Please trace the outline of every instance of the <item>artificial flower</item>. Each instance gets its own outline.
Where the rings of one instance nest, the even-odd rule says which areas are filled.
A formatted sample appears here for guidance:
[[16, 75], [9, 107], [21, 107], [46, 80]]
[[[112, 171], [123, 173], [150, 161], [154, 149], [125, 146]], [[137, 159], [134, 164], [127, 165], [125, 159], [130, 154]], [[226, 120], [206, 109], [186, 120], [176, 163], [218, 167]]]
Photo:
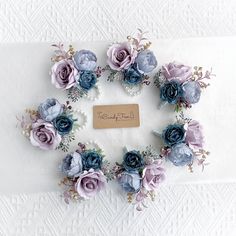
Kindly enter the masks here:
[[138, 70], [143, 73], [149, 73], [154, 70], [157, 66], [157, 61], [155, 56], [153, 52], [149, 50], [144, 50], [140, 52], [139, 52], [135, 61], [137, 65]]
[[125, 171], [121, 173], [118, 179], [118, 181], [121, 186], [124, 190], [125, 192], [134, 193], [138, 192], [140, 190], [141, 184], [141, 178], [138, 172], [129, 172]]
[[56, 88], [63, 89], [68, 89], [75, 85], [75, 78], [78, 73], [77, 69], [74, 66], [74, 65], [73, 61], [68, 59], [69, 60], [63, 60], [56, 62], [53, 66], [51, 70], [51, 78], [52, 84], [54, 84]]
[[39, 105], [38, 110], [40, 117], [44, 120], [50, 122], [63, 112], [63, 105], [62, 105], [54, 98], [51, 98], [47, 99], [42, 103]]
[[136, 151], [130, 151], [126, 153], [123, 158], [123, 165], [126, 171], [137, 171], [143, 168], [144, 166], [144, 161], [143, 157], [140, 152]]
[[76, 51], [76, 52], [73, 57], [74, 62], [76, 67], [79, 71], [94, 71], [96, 68], [97, 62], [97, 58], [95, 54], [91, 51], [87, 50], [79, 50], [81, 51]]
[[78, 177], [81, 172], [82, 172], [83, 168], [82, 159], [81, 154], [77, 152], [73, 152], [73, 153], [67, 155], [63, 160], [61, 165], [61, 169], [62, 173], [68, 177], [72, 178], [77, 177]]
[[61, 137], [55, 129], [53, 125], [50, 123], [46, 122], [42, 120], [37, 120], [36, 122], [32, 124], [32, 128], [30, 132], [30, 140], [32, 145], [35, 146], [39, 147], [40, 149], [47, 150], [51, 150], [56, 149], [56, 147], [60, 144], [61, 140]]

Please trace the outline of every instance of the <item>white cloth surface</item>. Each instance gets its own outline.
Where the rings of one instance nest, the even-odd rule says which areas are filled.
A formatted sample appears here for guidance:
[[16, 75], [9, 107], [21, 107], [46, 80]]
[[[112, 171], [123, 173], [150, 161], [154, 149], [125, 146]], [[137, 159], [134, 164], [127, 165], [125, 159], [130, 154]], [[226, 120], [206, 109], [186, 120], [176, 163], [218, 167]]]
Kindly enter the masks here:
[[[163, 185], [160, 190], [155, 203], [150, 203], [150, 207], [141, 213], [133, 211], [133, 206], [127, 204], [125, 197], [119, 191], [115, 192], [117, 197], [113, 199], [114, 189], [111, 193], [109, 188], [92, 201], [77, 205], [66, 206], [59, 197], [60, 192], [53, 192], [33, 194], [20, 194], [0, 197], [0, 236], [17, 235], [27, 236], [38, 235], [48, 235], [52, 236], [65, 235], [103, 235], [117, 235], [121, 236], [132, 235], [148, 235], [174, 236], [178, 235], [225, 236], [234, 236], [236, 232], [236, 183], [215, 183], [217, 184], [175, 185]], [[91, 41], [104, 40], [122, 41], [127, 35], [135, 33], [137, 27], [148, 30], [150, 38], [174, 38], [236, 35], [236, 22], [235, 18], [236, 0], [214, 0], [210, 1], [200, 0], [111, 0], [107, 1], [97, 0], [92, 1], [76, 0], [65, 1], [61, 0], [25, 0], [21, 1], [0, 0], [0, 43], [17, 42], [49, 42], [85, 40]], [[17, 130], [21, 143], [23, 140]], [[206, 145], [210, 149], [209, 139]], [[213, 153], [209, 159], [212, 163]], [[30, 148], [25, 139], [25, 145]], [[210, 90], [216, 85], [212, 84]], [[222, 168], [224, 173], [228, 170]]]

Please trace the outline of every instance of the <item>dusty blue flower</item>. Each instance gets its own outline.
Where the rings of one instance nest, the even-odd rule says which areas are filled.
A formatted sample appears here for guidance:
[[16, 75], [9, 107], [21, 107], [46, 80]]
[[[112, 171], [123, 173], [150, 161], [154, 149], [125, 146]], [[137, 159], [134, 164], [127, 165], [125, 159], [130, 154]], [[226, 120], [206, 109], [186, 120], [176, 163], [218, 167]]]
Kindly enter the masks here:
[[62, 173], [71, 178], [76, 177], [78, 177], [81, 172], [82, 172], [83, 168], [81, 155], [77, 152], [76, 152], [69, 154], [64, 158], [62, 162], [61, 169]]
[[142, 83], [143, 79], [143, 74], [140, 73], [136, 67], [136, 65], [132, 65], [132, 66], [128, 68], [128, 69], [124, 71], [124, 82], [130, 85], [134, 85]]
[[73, 120], [71, 118], [64, 115], [63, 115], [56, 117], [53, 121], [54, 126], [58, 132], [58, 133], [62, 135], [66, 135], [66, 134], [70, 133], [73, 127]]
[[183, 142], [185, 138], [185, 130], [183, 126], [184, 125], [178, 124], [172, 124], [174, 125], [169, 125], [163, 130], [162, 135], [163, 140], [166, 145], [171, 146], [175, 144]]
[[180, 143], [173, 146], [172, 145], [171, 151], [167, 156], [168, 159], [176, 166], [181, 166], [188, 165], [192, 163], [194, 158], [194, 155], [192, 151], [187, 145], [183, 143]]
[[119, 176], [118, 181], [122, 188], [127, 192], [134, 193], [139, 191], [141, 186], [141, 178], [138, 172], [134, 172], [130, 173], [126, 171], [124, 171], [123, 173], [122, 171], [120, 178]]
[[135, 60], [136, 64], [137, 62], [137, 66], [138, 70], [144, 73], [148, 73], [152, 71], [156, 68], [157, 64], [157, 61], [155, 56], [152, 51], [148, 50], [144, 50], [139, 53], [138, 54], [136, 59]]
[[186, 83], [184, 83], [183, 88], [183, 99], [189, 103], [192, 104], [196, 103], [200, 100], [201, 92], [201, 88], [198, 82], [194, 81], [189, 81]]
[[88, 90], [92, 88], [93, 88], [97, 81], [97, 77], [95, 73], [90, 71], [83, 71], [79, 73], [81, 74], [80, 75], [77, 81], [77, 82], [81, 88], [83, 88], [84, 90]]
[[182, 95], [183, 92], [182, 87], [177, 81], [171, 81], [163, 84], [160, 88], [160, 96], [161, 100], [165, 101], [171, 104], [176, 104], [179, 99]]
[[135, 151], [128, 151], [124, 156], [123, 161], [123, 165], [126, 171], [137, 171], [143, 168], [144, 166], [144, 161], [143, 156], [139, 153], [141, 152]]
[[101, 169], [102, 161], [102, 156], [95, 151], [89, 150], [82, 153], [82, 158], [83, 166], [84, 170], [95, 169], [93, 170]]
[[40, 117], [44, 120], [50, 122], [59, 115], [63, 112], [63, 107], [56, 99], [52, 98], [50, 99], [46, 99], [46, 101], [45, 101], [39, 105], [38, 110]]
[[75, 55], [73, 57], [74, 62], [77, 69], [81, 71], [85, 70], [90, 71], [94, 71], [96, 68], [97, 57], [96, 56], [92, 51], [86, 50], [79, 50], [81, 51], [76, 51]]

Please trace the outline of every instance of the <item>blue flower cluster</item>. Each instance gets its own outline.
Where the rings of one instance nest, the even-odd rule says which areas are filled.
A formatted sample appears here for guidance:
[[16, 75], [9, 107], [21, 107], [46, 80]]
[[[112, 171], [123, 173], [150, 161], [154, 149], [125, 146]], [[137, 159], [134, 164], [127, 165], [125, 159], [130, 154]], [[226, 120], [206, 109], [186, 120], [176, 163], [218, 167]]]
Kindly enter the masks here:
[[157, 61], [155, 56], [152, 51], [148, 50], [142, 50], [142, 51], [138, 53], [133, 64], [131, 64], [129, 68], [125, 70], [124, 71], [124, 82], [128, 84], [129, 85], [136, 85], [142, 83], [144, 79], [145, 73], [148, 73], [152, 71], [156, 68], [157, 64]]
[[78, 69], [79, 73], [76, 77], [76, 82], [78, 87], [83, 89], [83, 90], [87, 91], [94, 87], [97, 81], [97, 76], [95, 72], [97, 59], [96, 55], [92, 52], [88, 50], [79, 50], [81, 51], [77, 51], [73, 57], [73, 60], [75, 64], [75, 67]]
[[179, 124], [168, 125], [163, 131], [162, 134], [162, 138], [164, 142], [170, 150], [170, 151], [167, 155], [167, 157], [174, 165], [179, 166], [188, 165], [192, 163], [194, 158], [194, 155], [191, 149], [186, 145], [185, 140], [185, 134], [186, 132], [183, 125]]
[[200, 99], [201, 92], [201, 88], [198, 82], [196, 81], [188, 81], [184, 83], [181, 83], [177, 80], [172, 80], [164, 83], [160, 88], [160, 96], [161, 100], [169, 103], [170, 104], [176, 104], [179, 102], [184, 102], [187, 104], [192, 104], [197, 103]]
[[59, 134], [62, 135], [62, 136], [70, 133], [73, 127], [74, 120], [73, 120], [71, 116], [69, 116], [64, 112], [63, 105], [60, 104], [56, 99], [52, 98], [51, 99], [47, 99], [42, 103], [39, 105], [38, 110], [40, 117], [44, 120], [52, 123]]
[[122, 163], [124, 170], [121, 174], [120, 178], [119, 179], [119, 183], [126, 192], [135, 193], [139, 191], [141, 187], [141, 178], [140, 174], [142, 171], [144, 167], [144, 159], [140, 152], [133, 150], [135, 151], [130, 151], [125, 154], [123, 158], [123, 163]]
[[96, 170], [101, 169], [103, 158], [97, 151], [93, 150], [83, 150], [85, 151], [81, 152], [76, 151], [70, 154], [69, 154], [63, 159], [61, 167], [61, 171], [68, 177], [73, 178], [78, 177], [82, 171], [87, 170], [87, 171], [91, 169]]

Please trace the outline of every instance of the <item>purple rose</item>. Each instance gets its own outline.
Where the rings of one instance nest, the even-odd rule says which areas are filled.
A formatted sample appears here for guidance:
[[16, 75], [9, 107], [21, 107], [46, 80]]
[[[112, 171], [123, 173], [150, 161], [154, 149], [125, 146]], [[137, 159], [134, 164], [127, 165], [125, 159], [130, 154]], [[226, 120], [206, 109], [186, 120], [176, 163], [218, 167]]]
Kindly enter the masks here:
[[178, 79], [180, 82], [184, 82], [192, 76], [192, 72], [191, 67], [180, 64], [174, 62], [172, 63], [167, 64], [163, 66], [162, 67], [162, 72], [165, 78], [170, 81], [170, 80], [174, 79]]
[[40, 119], [41, 120], [37, 120], [34, 124], [33, 122], [32, 127], [30, 134], [30, 140], [32, 145], [44, 150], [52, 150], [57, 148], [61, 141], [61, 137], [57, 132], [52, 124], [44, 121]]
[[188, 125], [186, 132], [186, 136], [185, 141], [188, 145], [190, 148], [195, 149], [201, 149], [203, 146], [204, 142], [204, 138], [202, 130], [202, 126], [200, 125], [198, 121], [192, 120]]
[[109, 48], [107, 52], [108, 59], [107, 62], [111, 69], [118, 71], [120, 71], [124, 69], [128, 69], [131, 64], [133, 64], [137, 55], [137, 51], [134, 49], [130, 43], [124, 42], [125, 43], [118, 44], [114, 44], [111, 46]]
[[95, 171], [92, 169], [88, 170], [90, 171], [84, 171], [79, 177], [75, 185], [75, 189], [81, 197], [87, 199], [94, 196], [101, 190], [105, 187], [106, 179], [102, 171]]
[[68, 89], [74, 85], [75, 83], [75, 78], [78, 73], [77, 69], [74, 66], [74, 64], [72, 60], [62, 60], [54, 64], [51, 70], [51, 78], [52, 84], [53, 84], [57, 87], [55, 88], [64, 89]]
[[143, 179], [142, 183], [144, 188], [149, 191], [154, 190], [158, 187], [161, 182], [165, 179], [164, 170], [165, 169], [161, 167], [160, 163], [156, 161], [156, 162], [153, 163], [145, 167], [145, 168], [143, 171]]

